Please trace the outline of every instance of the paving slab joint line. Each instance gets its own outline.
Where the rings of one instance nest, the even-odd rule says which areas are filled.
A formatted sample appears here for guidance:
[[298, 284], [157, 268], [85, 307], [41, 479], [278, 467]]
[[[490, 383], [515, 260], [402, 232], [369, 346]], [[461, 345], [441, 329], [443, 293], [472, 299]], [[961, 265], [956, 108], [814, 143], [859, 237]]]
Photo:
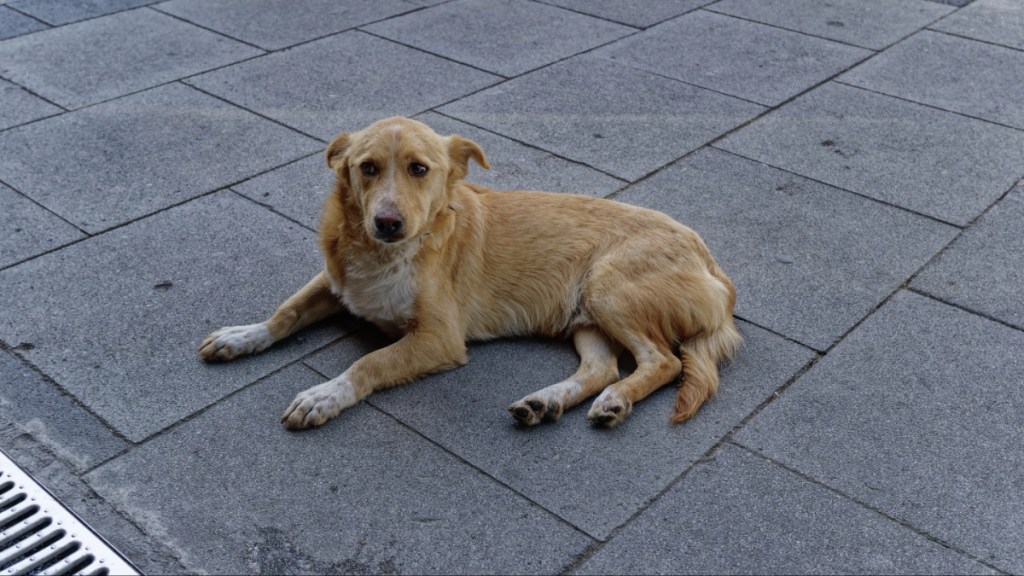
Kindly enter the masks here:
[[[51, 29], [61, 28], [71, 25], [89, 21], [125, 12], [136, 10], [142, 10], [149, 7], [149, 5], [131, 6], [111, 12], [90, 16], [77, 20], [56, 25], [52, 24], [19, 10], [15, 7], [8, 4], [3, 4], [7, 7], [33, 19], [45, 24]], [[32, 33], [32, 34], [45, 31], [40, 30]], [[160, 0], [152, 0], [155, 2]]]
[[[451, 57], [424, 49], [389, 37], [383, 36], [377, 33], [367, 30], [362, 27], [371, 25], [373, 23], [368, 23], [356, 28], [358, 32], [375, 38], [436, 57], [461, 66], [467, 67], [486, 74], [499, 77], [503, 80], [507, 80], [516, 76], [508, 76], [464, 62], [452, 59]], [[498, 84], [493, 84], [486, 87], [489, 88]], [[531, 70], [523, 73], [529, 73]], [[463, 95], [458, 98], [463, 98]]]
[[[372, 21], [311, 38], [277, 49], [267, 49], [219, 31], [209, 28], [180, 16], [159, 9], [160, 4], [153, 4], [146, 7], [153, 10], [206, 30], [213, 32], [230, 39], [250, 46], [260, 50], [264, 53], [255, 57], [263, 56], [288, 50], [332, 36], [355, 30], [361, 30], [361, 26], [367, 26], [385, 21], [390, 19], [424, 10], [433, 6], [415, 6], [410, 4], [411, 8], [407, 11], [394, 14]], [[240, 61], [228, 65], [240, 63]]]
[[772, 465], [777, 466], [795, 475], [804, 480], [822, 488], [842, 498], [852, 502], [867, 510], [879, 515], [920, 536], [953, 552], [972, 560], [1000, 574], [1010, 574], [1010, 573], [932, 534], [913, 525], [907, 521], [888, 513], [842, 491], [812, 477], [775, 459], [769, 457], [752, 448], [733, 440], [729, 440], [730, 445], [745, 451], [763, 460]]
[[[767, 106], [763, 104], [754, 103], [765, 108], [763, 112], [755, 116], [706, 142], [700, 146], [665, 164], [640, 177], [625, 187], [606, 196], [607, 199], [615, 199], [620, 193], [653, 177], [659, 173], [681, 162], [705, 147], [713, 147], [720, 151], [715, 145], [721, 141], [772, 113], [776, 110], [812, 91], [824, 85], [845, 73], [850, 69], [863, 63], [877, 54], [871, 54], [843, 69], [783, 101], [773, 106]], [[691, 85], [703, 89], [708, 89], [695, 85]], [[677, 80], [676, 81], [684, 84], [688, 83]]]
[[[118, 439], [131, 446], [130, 441], [104, 418], [92, 410], [32, 362], [23, 356], [18, 349], [19, 345], [12, 345], [0, 338], [0, 350], [6, 351], [14, 357], [62, 396], [69, 400], [72, 404], [93, 417]], [[58, 460], [70, 466], [74, 464], [58, 457]]]
[[[78, 473], [73, 472], [73, 468], [48, 447], [32, 438], [30, 433], [25, 432], [31, 439], [33, 453], [39, 452], [43, 455], [61, 464], [64, 469], [62, 471], [75, 480], [86, 492], [85, 496], [106, 504], [126, 523], [148, 537], [151, 544], [157, 545], [167, 557], [172, 558], [180, 569], [181, 574], [188, 573], [177, 554], [156, 537], [149, 534], [115, 506], [96, 492], [83, 478], [87, 474], [93, 470], [91, 469]], [[45, 480], [37, 478], [47, 491], [52, 491], [52, 487]], [[59, 498], [60, 502], [72, 510], [76, 515], [80, 515], [80, 511], [76, 510]], [[106, 538], [105, 533], [100, 536]]]
[[[259, 378], [210, 402], [206, 405], [162, 428], [135, 442], [125, 439], [129, 446], [124, 450], [99, 462], [82, 472], [83, 476], [88, 474], [117, 458], [123, 455], [127, 452], [175, 430], [179, 427], [200, 416], [214, 407], [259, 384], [277, 374], [302, 362], [311, 355], [319, 352], [350, 336], [346, 334], [338, 338], [333, 339], [323, 345], [312, 350], [308, 353], [271, 371]], [[323, 325], [318, 323], [313, 326]], [[198, 362], [198, 352], [196, 356]]]
[[[887, 303], [899, 290], [904, 289], [927, 298], [946, 304], [977, 316], [985, 318], [1018, 331], [1024, 331], [1022, 328], [979, 311], [973, 310], [957, 303], [947, 301], [941, 298], [911, 286], [914, 280], [927, 268], [936, 261], [981, 219], [989, 213], [995, 206], [1001, 202], [1016, 188], [1024, 188], [1024, 178], [1011, 185], [980, 213], [963, 226], [951, 240], [934, 254], [906, 279], [895, 292], [885, 299]], [[873, 314], [877, 307], [868, 314]]]
[[1024, 51], [1024, 49], [1009, 46], [986, 40], [965, 36], [952, 31], [942, 30], [931, 28], [934, 26], [968, 8], [975, 0], [972, 0], [963, 6], [956, 7], [956, 9], [931, 23], [926, 27], [929, 31], [942, 33], [951, 36], [964, 39], [971, 40], [1018, 51]]
[[[562, 569], [561, 574], [571, 574], [602, 549], [607, 543], [611, 541], [624, 529], [645, 512], [666, 493], [683, 480], [696, 467], [709, 461], [719, 450], [724, 444], [732, 442], [732, 435], [759, 413], [785, 390], [815, 365], [825, 354], [817, 353], [814, 357], [806, 363], [781, 385], [773, 390], [771, 394], [738, 423], [722, 436], [718, 441], [674, 478], [661, 490], [642, 504], [630, 517], [611, 531], [608, 537], [590, 546]], [[809, 348], [805, 345], [796, 342], [800, 347]]]
[[1024, 332], [1024, 328], [979, 311], [951, 301], [914, 287], [906, 286], [907, 291], [937, 302], [944, 304], [975, 316], [978, 316], [1006, 327], [1020, 332]]
[[[493, 72], [484, 71], [503, 80], [481, 88], [436, 105], [432, 108], [416, 113], [433, 112], [441, 114], [437, 109], [460, 100], [477, 94], [486, 90], [494, 88], [510, 81], [528, 74], [534, 73], [573, 58], [581, 56], [597, 50], [616, 42], [624, 40], [642, 32], [641, 30], [636, 30], [631, 33], [594, 46], [588, 49], [568, 55], [515, 76], [507, 77], [501, 75]], [[450, 60], [461, 65], [470, 66], [461, 62]], [[411, 47], [424, 53], [422, 49]], [[386, 39], [391, 42], [395, 42], [394, 40]], [[446, 57], [439, 56], [446, 59], [450, 59]], [[457, 118], [452, 118], [461, 121]]]
[[[726, 12], [721, 12], [714, 9], [716, 2], [709, 5], [702, 7], [701, 10], [750, 22], [763, 25], [793, 33], [837, 43], [864, 50], [868, 50], [876, 54], [884, 51], [914, 35], [948, 16], [949, 14], [939, 17], [907, 34], [887, 44], [883, 47], [879, 49], [853, 44], [849, 42], [810, 33], [806, 31], [797, 30], [786, 28], [773, 24], [751, 19], [746, 17]], [[860, 63], [850, 66], [853, 67]]]
[[266, 49], [239, 38], [231, 36], [221, 31], [213, 29], [171, 13], [159, 9], [157, 5], [148, 5], [144, 7], [149, 10], [176, 20], [191, 26], [202, 29], [219, 36], [246, 45], [263, 53], [256, 57], [262, 56], [270, 52]]
[[273, 207], [262, 203], [257, 200], [251, 198], [232, 188], [228, 188], [227, 191], [247, 202], [250, 202], [281, 217], [294, 223], [314, 234], [318, 233], [319, 229], [311, 227], [282, 212], [280, 212]]
[[[542, 4], [577, 14], [585, 16], [622, 26], [633, 28], [639, 31], [643, 31], [651, 27], [676, 17], [682, 15], [683, 13], [672, 16], [645, 27], [614, 20], [604, 16], [582, 12], [573, 8], [552, 3], [542, 0], [533, 0], [537, 3]], [[684, 13], [688, 13], [698, 9], [699, 7], [685, 11]]]
[[[221, 101], [235, 108], [242, 110], [294, 132], [306, 137], [317, 141], [323, 144], [327, 143], [324, 139], [305, 132], [261, 113], [244, 107], [223, 97], [205, 90], [187, 81], [198, 74], [177, 80], [186, 86]], [[249, 176], [242, 180], [231, 185], [234, 185], [255, 177], [255, 176]], [[291, 159], [288, 163], [294, 162], [297, 159]], [[212, 72], [212, 70], [206, 72]]]
[[492, 475], [486, 471], [430, 438], [389, 412], [371, 403], [364, 400], [364, 404], [388, 418], [407, 430], [435, 447], [457, 461], [487, 478], [499, 486], [509, 491], [530, 505], [548, 514], [558, 522], [576, 532], [594, 544], [599, 540], [581, 528], [546, 507], [520, 492], [510, 485]]
[[[391, 413], [365, 399], [361, 403], [383, 415], [411, 433], [463, 464], [511, 492], [523, 500], [550, 515], [560, 523], [568, 527], [591, 541], [592, 545], [599, 540], [574, 524], [563, 518], [555, 512], [525, 495], [506, 483], [429, 437]], [[327, 379], [332, 377], [305, 363], [305, 367]], [[345, 336], [345, 338], [363, 333], [363, 328]], [[303, 358], [308, 358], [316, 353], [315, 350]]]
[[91, 234], [39, 202], [32, 198], [15, 187], [2, 179], [0, 179], [0, 185], [5, 186], [32, 203], [66, 223], [87, 236], [93, 236]]
[[1024, 128], [1014, 126], [1001, 123], [993, 120], [967, 114], [962, 112], [940, 107], [935, 105], [912, 100], [904, 97], [882, 92], [858, 85], [849, 83], [839, 79], [834, 81], [840, 85], [881, 96], [898, 100], [920, 106], [990, 124], [1017, 131], [1024, 131]]
[[587, 163], [562, 156], [558, 153], [552, 152], [485, 127], [445, 113], [436, 109], [432, 109], [416, 114], [418, 115], [428, 113], [436, 114], [457, 122], [477, 129], [543, 153], [575, 165], [583, 167], [600, 173], [622, 183], [624, 188], [631, 184], [629, 181], [604, 171], [600, 168], [587, 164]]
[[995, 47], [1007, 49], [1019, 52], [1024, 52], [1024, 48], [1020, 48], [998, 43], [993, 41], [966, 36], [952, 31], [931, 28], [931, 26], [938, 22], [934, 22], [926, 29], [931, 32], [943, 34], [955, 38], [977, 42], [990, 45]]
[[4, 4], [7, 8], [24, 16], [42, 24], [48, 27], [45, 29], [39, 30], [22, 35], [25, 36], [36, 32], [40, 32], [47, 29], [58, 27], [51, 24], [42, 20], [37, 17], [18, 9], [17, 7], [6, 4]]
[[734, 314], [734, 318], [745, 322], [801, 347], [819, 354], [823, 353], [824, 351], [815, 348], [792, 337], [777, 331], [770, 327], [765, 326], [753, 320]]
[[27, 258], [18, 261], [6, 266], [0, 267], [0, 272], [13, 267], [42, 257], [96, 237], [100, 236], [171, 209], [187, 203], [216, 193], [229, 188], [240, 183], [241, 181], [226, 186], [215, 189], [164, 207], [160, 209], [120, 223], [93, 234], [89, 234], [86, 236]]
[[49, 99], [44, 96], [6, 76], [0, 75], [1, 78], [25, 91], [29, 94], [55, 107], [59, 108], [61, 112], [54, 113], [22, 123], [0, 129], [0, 133], [22, 126], [29, 124], [70, 111], [70, 109]]
[[[279, 165], [274, 166], [220, 187], [163, 207], [155, 211], [138, 216], [92, 234], [83, 231], [86, 236], [5, 266], [0, 267], [0, 272], [13, 267], [50, 254], [84, 241], [106, 234], [142, 220], [155, 216], [166, 211], [217, 193], [225, 191], [235, 194], [294, 223], [299, 225], [306, 230], [316, 231], [303, 224], [297, 222], [293, 219], [248, 198], [231, 189], [235, 186], [308, 157], [308, 156], [290, 159]], [[316, 152], [310, 155], [321, 153]]]
[[969, 226], [954, 223], [895, 204], [852, 190], [796, 172], [790, 169], [772, 164], [756, 158], [752, 158], [731, 150], [710, 145], [708, 145], [716, 150], [749, 161], [813, 182], [862, 198], [871, 202], [912, 214], [946, 226], [963, 229]]
[[150, 533], [144, 526], [136, 522], [128, 511], [119, 507], [115, 501], [107, 500], [93, 490], [92, 486], [84, 480], [85, 472], [78, 478], [89, 494], [93, 495], [101, 502], [105, 503], [125, 522], [139, 531], [139, 533], [147, 537], [150, 543], [158, 546], [166, 556], [172, 559], [181, 569], [180, 574], [193, 574], [198, 573], [193, 570], [188, 570], [183, 561], [181, 555], [176, 547], [166, 545], [159, 535]]

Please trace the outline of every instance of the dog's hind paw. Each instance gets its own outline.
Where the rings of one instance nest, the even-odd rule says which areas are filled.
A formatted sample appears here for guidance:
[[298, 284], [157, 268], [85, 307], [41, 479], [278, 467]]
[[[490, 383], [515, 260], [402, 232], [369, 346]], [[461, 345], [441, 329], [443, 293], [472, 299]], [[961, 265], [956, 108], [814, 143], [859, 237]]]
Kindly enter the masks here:
[[611, 428], [621, 423], [632, 412], [632, 403], [615, 393], [609, 393], [606, 389], [606, 392], [601, 394], [594, 402], [586, 417], [594, 424], [602, 427]]
[[264, 350], [274, 343], [275, 341], [264, 323], [250, 325], [229, 327], [222, 328], [213, 332], [200, 344], [198, 351], [201, 358], [207, 362], [229, 361], [242, 356], [255, 354]]
[[525, 426], [533, 426], [543, 421], [554, 422], [558, 421], [563, 412], [563, 406], [558, 400], [535, 394], [526, 397], [510, 405], [507, 409], [518, 422]]

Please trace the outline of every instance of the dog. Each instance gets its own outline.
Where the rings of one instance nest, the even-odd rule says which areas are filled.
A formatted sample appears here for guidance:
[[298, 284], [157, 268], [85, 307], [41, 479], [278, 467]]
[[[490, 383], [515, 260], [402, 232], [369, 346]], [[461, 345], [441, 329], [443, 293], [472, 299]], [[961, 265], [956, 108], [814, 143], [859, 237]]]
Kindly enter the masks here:
[[[465, 181], [471, 160], [487, 170], [491, 167], [479, 144], [457, 135], [442, 136], [418, 121], [394, 116], [359, 131], [341, 134], [326, 147], [326, 159], [337, 180], [326, 201], [319, 236], [326, 268], [280, 306], [271, 317], [262, 323], [218, 329], [201, 342], [199, 354], [204, 361], [226, 361], [261, 351], [305, 327], [347, 309], [400, 339], [361, 358], [337, 377], [299, 393], [280, 419], [289, 430], [319, 426], [374, 392], [467, 363], [467, 342], [521, 335], [572, 337], [581, 365], [573, 376], [524, 397], [507, 408], [524, 427], [558, 420], [564, 411], [597, 394], [586, 417], [597, 426], [615, 427], [629, 415], [634, 404], [682, 374], [670, 422], [679, 423], [691, 417], [717, 390], [719, 362], [731, 358], [743, 340], [733, 321], [736, 290], [697, 233], [660, 212], [587, 196], [531, 191], [494, 191]], [[636, 370], [621, 380], [617, 359], [625, 349], [636, 359]]]

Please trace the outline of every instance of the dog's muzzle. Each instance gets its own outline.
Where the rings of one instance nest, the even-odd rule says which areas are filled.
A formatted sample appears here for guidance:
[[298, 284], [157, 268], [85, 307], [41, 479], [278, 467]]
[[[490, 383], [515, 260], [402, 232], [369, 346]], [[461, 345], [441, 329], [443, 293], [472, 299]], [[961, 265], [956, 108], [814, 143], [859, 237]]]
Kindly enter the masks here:
[[391, 209], [387, 209], [378, 213], [374, 218], [375, 235], [377, 239], [388, 243], [395, 242], [402, 239], [404, 234], [404, 224], [401, 215], [397, 210]]

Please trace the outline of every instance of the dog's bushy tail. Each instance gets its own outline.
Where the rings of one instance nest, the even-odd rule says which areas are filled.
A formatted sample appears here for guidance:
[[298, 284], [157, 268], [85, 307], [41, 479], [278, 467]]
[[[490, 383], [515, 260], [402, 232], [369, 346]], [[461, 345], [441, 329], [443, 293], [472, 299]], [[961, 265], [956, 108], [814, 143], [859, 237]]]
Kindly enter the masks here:
[[700, 334], [683, 342], [680, 346], [680, 352], [682, 363], [682, 379], [677, 395], [673, 412], [669, 420], [674, 424], [681, 423], [693, 416], [703, 403], [715, 395], [719, 382], [718, 363], [731, 359], [742, 343], [742, 337], [730, 317], [713, 332]]

